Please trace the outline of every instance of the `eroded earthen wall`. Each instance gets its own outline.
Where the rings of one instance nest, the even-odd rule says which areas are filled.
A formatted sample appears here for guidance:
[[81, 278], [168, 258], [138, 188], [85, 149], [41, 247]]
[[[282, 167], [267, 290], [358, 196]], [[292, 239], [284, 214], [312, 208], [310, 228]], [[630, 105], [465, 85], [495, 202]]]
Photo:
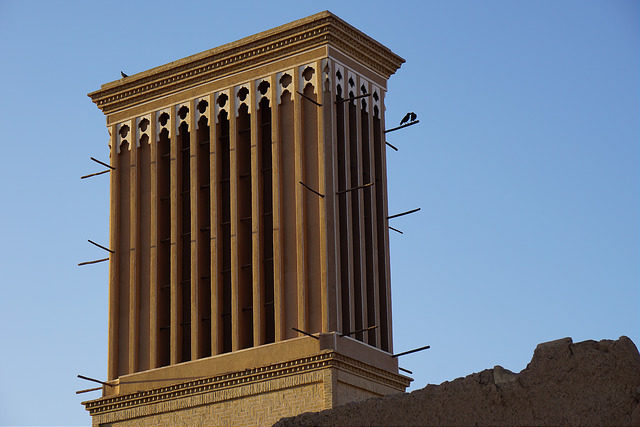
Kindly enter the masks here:
[[317, 413], [309, 413], [278, 421], [277, 426], [334, 425], [640, 425], [640, 354], [632, 341], [625, 336], [617, 340], [587, 341], [575, 344], [568, 338], [538, 345], [531, 361], [524, 370], [516, 374], [499, 366], [439, 385], [431, 385], [408, 394], [400, 394], [353, 403]]

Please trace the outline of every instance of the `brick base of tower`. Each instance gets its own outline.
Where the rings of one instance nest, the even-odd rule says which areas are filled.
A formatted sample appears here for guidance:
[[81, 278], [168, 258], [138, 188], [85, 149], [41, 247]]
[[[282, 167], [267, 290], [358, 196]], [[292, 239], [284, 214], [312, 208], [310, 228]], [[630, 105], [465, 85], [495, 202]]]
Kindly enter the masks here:
[[[121, 377], [110, 386], [105, 386], [102, 398], [82, 403], [91, 414], [93, 426], [210, 425], [270, 425], [282, 418], [310, 411], [317, 411], [368, 398], [403, 392], [412, 380], [397, 373], [397, 361], [388, 354], [358, 341], [332, 333], [320, 335], [319, 339], [305, 337], [234, 352], [232, 359], [225, 354]], [[290, 357], [281, 357], [284, 350]]]

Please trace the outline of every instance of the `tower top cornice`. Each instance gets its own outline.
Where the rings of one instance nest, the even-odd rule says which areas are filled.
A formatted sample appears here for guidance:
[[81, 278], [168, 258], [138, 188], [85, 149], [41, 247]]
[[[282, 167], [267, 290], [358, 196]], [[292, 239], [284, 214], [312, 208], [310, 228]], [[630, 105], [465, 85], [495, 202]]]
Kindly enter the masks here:
[[328, 11], [324, 11], [305, 18], [199, 53], [111, 82], [103, 84], [100, 89], [88, 94], [91, 99], [106, 115], [156, 98], [188, 89], [211, 81], [319, 47], [330, 46], [340, 51], [386, 79], [390, 77], [405, 61], [389, 49]]

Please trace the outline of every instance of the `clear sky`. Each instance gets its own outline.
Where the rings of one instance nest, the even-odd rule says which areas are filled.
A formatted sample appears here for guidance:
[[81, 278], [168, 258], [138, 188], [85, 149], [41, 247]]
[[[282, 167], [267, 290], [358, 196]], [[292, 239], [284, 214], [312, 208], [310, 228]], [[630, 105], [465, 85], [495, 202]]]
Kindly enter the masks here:
[[569, 336], [576, 340], [628, 337], [640, 344], [640, 171], [640, 2], [636, 1], [292, 1], [170, 2], [12, 1], [0, 2], [0, 188], [0, 424], [78, 425], [91, 423], [80, 401], [98, 397], [97, 392], [76, 396], [74, 391], [93, 386], [75, 377], [77, 373], [105, 379], [107, 363], [107, 264], [77, 268], [77, 262], [104, 257], [103, 251], [88, 244], [87, 239], [108, 243], [108, 176], [80, 181], [79, 176], [100, 170], [88, 157], [108, 158], [105, 117], [85, 94], [119, 78], [119, 72], [136, 73], [327, 9], [392, 49], [407, 61], [388, 83], [387, 124], [396, 124], [407, 111], [416, 111], [421, 124], [387, 135], [400, 152], [387, 151], [390, 213], [421, 207], [420, 213], [391, 220], [404, 234], [391, 233], [393, 323], [396, 352], [430, 344], [430, 350], [401, 358], [401, 366], [414, 371], [414, 389], [448, 380], [499, 364], [516, 372], [525, 368], [537, 343]]

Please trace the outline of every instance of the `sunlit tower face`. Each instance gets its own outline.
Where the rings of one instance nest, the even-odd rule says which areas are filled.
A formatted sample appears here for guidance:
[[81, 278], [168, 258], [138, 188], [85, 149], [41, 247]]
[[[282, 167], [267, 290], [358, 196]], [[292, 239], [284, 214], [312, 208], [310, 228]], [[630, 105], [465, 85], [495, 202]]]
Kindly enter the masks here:
[[[105, 113], [110, 134], [111, 178], [111, 248], [109, 286], [109, 380], [119, 380], [120, 391], [104, 390], [107, 395], [139, 390], [144, 386], [123, 386], [122, 378], [159, 368], [165, 383], [186, 366], [203, 366], [210, 361], [232, 360], [226, 372], [246, 369], [248, 357], [255, 366], [277, 361], [281, 354], [294, 358], [302, 336], [320, 350], [345, 346], [343, 352], [375, 352], [366, 361], [397, 375], [397, 361], [389, 359], [392, 346], [384, 108], [387, 80], [404, 60], [327, 11], [269, 31], [104, 85], [90, 96]], [[247, 348], [263, 356], [247, 357]], [[210, 363], [208, 375], [218, 374]]]

